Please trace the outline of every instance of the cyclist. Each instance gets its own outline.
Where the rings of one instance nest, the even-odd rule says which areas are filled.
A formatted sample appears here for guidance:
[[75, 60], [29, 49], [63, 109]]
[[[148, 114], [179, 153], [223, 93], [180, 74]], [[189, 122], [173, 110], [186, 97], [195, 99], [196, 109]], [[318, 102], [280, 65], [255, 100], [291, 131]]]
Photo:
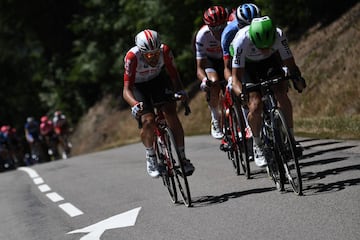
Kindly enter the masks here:
[[71, 150], [72, 146], [71, 142], [69, 140], [70, 126], [68, 121], [66, 117], [61, 111], [57, 110], [54, 114], [53, 120], [52, 120], [55, 133], [57, 138], [58, 138], [59, 142], [64, 149], [67, 155], [68, 154], [69, 154]]
[[54, 130], [54, 126], [52, 121], [46, 116], [42, 116], [40, 120], [40, 133], [44, 140], [48, 149], [48, 154], [51, 155], [57, 155], [56, 151], [55, 151], [57, 147], [57, 137]]
[[[258, 18], [254, 18], [250, 25], [239, 30], [232, 43], [235, 54], [232, 61], [232, 67], [233, 89], [237, 96], [244, 97], [242, 89], [242, 83], [249, 82], [257, 83], [261, 78], [281, 76], [285, 75], [283, 67], [285, 67], [293, 78], [293, 86], [298, 92], [302, 92], [306, 85], [305, 80], [301, 77], [301, 73], [296, 63], [289, 47], [287, 38], [281, 29], [275, 27], [270, 17], [266, 16]], [[266, 167], [266, 161], [263, 150], [263, 144], [260, 140], [262, 104], [260, 93], [252, 91], [249, 95], [248, 104], [249, 110], [248, 119], [253, 135], [253, 143], [254, 159], [257, 166]], [[284, 114], [289, 128], [293, 135], [293, 124], [292, 105], [287, 93], [289, 85], [285, 80], [273, 88], [276, 97], [280, 107]], [[298, 144], [297, 148], [302, 147]]]
[[[182, 95], [182, 101], [187, 101], [187, 95], [183, 88], [181, 80], [175, 64], [172, 52], [168, 45], [161, 43], [159, 34], [153, 30], [146, 29], [137, 34], [135, 38], [135, 46], [130, 49], [127, 53], [124, 60], [125, 64], [123, 97], [127, 103], [131, 106], [132, 114], [139, 122], [140, 134], [141, 139], [146, 151], [147, 172], [150, 176], [155, 178], [160, 175], [158, 167], [156, 155], [153, 147], [155, 123], [153, 107], [153, 104], [165, 102], [161, 110], [164, 114], [167, 123], [173, 132], [178, 149], [184, 162], [185, 173], [190, 176], [194, 171], [194, 167], [185, 155], [184, 132], [182, 125], [177, 115], [176, 108], [176, 102], [170, 99], [170, 97], [166, 94], [169, 90], [174, 91]], [[166, 69], [167, 75], [164, 74]]]
[[25, 137], [29, 145], [30, 149], [31, 155], [34, 160], [39, 160], [36, 158], [40, 157], [36, 155], [36, 151], [34, 148], [35, 143], [38, 141], [40, 141], [40, 132], [39, 123], [33, 118], [35, 117], [28, 117], [25, 124], [24, 129], [25, 133]]
[[211, 136], [217, 139], [221, 139], [223, 135], [219, 125], [219, 95], [221, 87], [219, 84], [214, 84], [210, 89], [208, 86], [208, 81], [217, 82], [220, 80], [224, 79], [223, 72], [224, 74], [224, 64], [222, 59], [221, 40], [221, 35], [227, 24], [228, 18], [228, 12], [223, 6], [212, 6], [205, 11], [203, 15], [203, 20], [205, 25], [200, 28], [196, 35], [195, 42], [196, 58], [197, 78], [201, 81], [200, 88], [203, 91], [209, 91], [210, 95], [210, 99], [207, 99], [209, 108], [211, 113]]
[[[227, 90], [231, 90], [232, 84], [231, 60], [232, 58], [230, 52], [230, 46], [232, 41], [239, 29], [250, 24], [253, 18], [261, 17], [260, 10], [255, 4], [249, 3], [244, 3], [246, 4], [239, 5], [236, 10], [235, 13], [236, 20], [232, 21], [227, 25], [222, 33], [221, 38], [221, 45], [223, 54], [224, 68], [224, 78], [228, 80]], [[229, 146], [228, 145], [225, 138], [223, 138], [220, 147], [221, 150], [228, 150]], [[250, 130], [249, 132], [248, 130], [247, 135], [251, 136]]]

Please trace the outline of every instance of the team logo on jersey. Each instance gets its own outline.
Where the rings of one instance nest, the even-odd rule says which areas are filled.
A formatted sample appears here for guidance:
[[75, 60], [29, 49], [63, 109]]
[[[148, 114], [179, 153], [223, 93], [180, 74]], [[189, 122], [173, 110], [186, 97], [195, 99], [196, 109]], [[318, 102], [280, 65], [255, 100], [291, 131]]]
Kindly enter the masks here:
[[240, 63], [241, 55], [243, 51], [243, 50], [241, 47], [240, 49], [238, 48], [236, 52], [235, 58], [234, 63], [235, 61], [235, 64], [239, 65]]
[[130, 71], [131, 67], [132, 61], [128, 59], [126, 59], [124, 67], [125, 67], [125, 74], [129, 76], [131, 76], [131, 69]]
[[289, 42], [285, 39], [281, 41], [281, 42], [284, 47], [284, 48], [289, 55], [290, 53], [290, 49], [288, 43]]

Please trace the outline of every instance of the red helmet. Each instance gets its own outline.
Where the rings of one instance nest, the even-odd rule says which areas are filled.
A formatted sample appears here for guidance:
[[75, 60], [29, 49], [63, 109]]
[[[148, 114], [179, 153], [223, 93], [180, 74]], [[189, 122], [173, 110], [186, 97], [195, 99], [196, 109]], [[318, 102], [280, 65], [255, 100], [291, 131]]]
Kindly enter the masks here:
[[228, 12], [224, 7], [220, 6], [212, 6], [205, 11], [203, 16], [203, 20], [206, 25], [213, 26], [218, 26], [224, 24], [228, 21]]
[[10, 129], [10, 126], [6, 125], [4, 125], [2, 126], [0, 131], [3, 133], [7, 133]]
[[41, 120], [41, 123], [44, 123], [48, 121], [49, 120], [47, 116], [42, 116], [40, 120]]

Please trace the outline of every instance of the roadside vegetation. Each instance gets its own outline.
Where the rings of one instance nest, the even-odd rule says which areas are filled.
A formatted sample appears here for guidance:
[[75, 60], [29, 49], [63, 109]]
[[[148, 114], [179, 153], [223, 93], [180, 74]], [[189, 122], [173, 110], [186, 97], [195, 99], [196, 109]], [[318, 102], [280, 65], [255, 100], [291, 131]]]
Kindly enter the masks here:
[[[360, 36], [360, 4], [358, 4], [349, 11], [325, 27], [319, 24], [308, 30], [299, 40], [291, 42], [291, 46], [296, 59], [307, 81], [308, 86], [302, 95], [291, 89], [289, 93], [293, 103], [295, 123], [295, 132], [297, 136], [317, 138], [348, 139], [360, 139], [360, 89], [358, 85], [360, 81], [359, 71], [360, 67], [359, 54], [360, 44], [358, 40]], [[88, 152], [115, 147], [139, 141], [137, 125], [132, 118], [128, 108], [121, 111], [118, 107], [118, 101], [111, 95], [101, 100], [83, 116], [73, 137], [77, 145], [74, 149], [77, 153]], [[185, 117], [182, 108], [178, 111], [187, 135], [210, 134], [210, 116], [203, 92], [196, 92], [189, 103], [193, 113]], [[195, 78], [188, 89], [197, 87]]]

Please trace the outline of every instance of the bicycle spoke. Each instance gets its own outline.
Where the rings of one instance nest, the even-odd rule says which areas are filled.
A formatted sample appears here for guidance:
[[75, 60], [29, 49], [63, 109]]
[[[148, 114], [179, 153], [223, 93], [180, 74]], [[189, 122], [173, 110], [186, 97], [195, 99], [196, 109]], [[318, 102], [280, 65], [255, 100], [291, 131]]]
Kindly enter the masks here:
[[293, 138], [289, 132], [284, 118], [281, 112], [277, 111], [275, 116], [277, 124], [277, 128], [279, 131], [279, 148], [281, 155], [281, 159], [283, 162], [284, 169], [285, 171], [285, 175], [289, 182], [293, 190], [296, 194], [301, 195], [302, 193], [302, 182], [300, 169], [296, 155], [294, 149], [295, 144]]
[[190, 207], [192, 203], [191, 199], [190, 190], [188, 182], [187, 177], [184, 173], [185, 173], [183, 165], [180, 159], [181, 159], [176, 149], [175, 140], [173, 135], [170, 129], [166, 128], [165, 130], [166, 134], [166, 144], [170, 159], [171, 158], [172, 159], [173, 167], [172, 171], [174, 176], [175, 181], [177, 185], [178, 189], [181, 194], [185, 206]]
[[161, 175], [163, 182], [164, 185], [167, 189], [170, 196], [170, 198], [173, 203], [177, 203], [178, 201], [177, 193], [176, 188], [173, 172], [173, 167], [172, 160], [169, 153], [168, 149], [167, 149], [165, 144], [160, 144], [159, 139], [159, 137], [157, 137], [156, 146], [156, 150], [159, 162], [159, 168], [161, 171]]

